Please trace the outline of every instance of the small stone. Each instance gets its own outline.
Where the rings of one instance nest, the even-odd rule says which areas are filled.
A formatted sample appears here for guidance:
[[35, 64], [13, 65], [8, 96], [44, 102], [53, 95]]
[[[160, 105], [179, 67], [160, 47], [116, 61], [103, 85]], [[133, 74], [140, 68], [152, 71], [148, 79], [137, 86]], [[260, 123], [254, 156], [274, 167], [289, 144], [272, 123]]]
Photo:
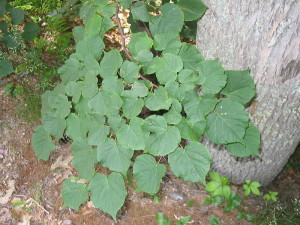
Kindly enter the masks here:
[[72, 221], [70, 220], [65, 220], [62, 222], [66, 225], [71, 225], [72, 223]]
[[169, 197], [175, 201], [180, 202], [182, 202], [184, 199], [184, 197], [177, 193], [173, 192], [174, 193], [170, 193], [169, 196]]

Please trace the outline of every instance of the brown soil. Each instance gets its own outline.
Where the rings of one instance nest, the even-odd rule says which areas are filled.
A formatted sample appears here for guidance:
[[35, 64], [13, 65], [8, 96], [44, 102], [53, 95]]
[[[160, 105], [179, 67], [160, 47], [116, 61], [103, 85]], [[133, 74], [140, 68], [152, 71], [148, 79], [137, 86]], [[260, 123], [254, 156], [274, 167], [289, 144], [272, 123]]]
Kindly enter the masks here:
[[[207, 224], [211, 215], [215, 215], [220, 218], [221, 224], [230, 225], [246, 225], [252, 223], [236, 218], [236, 209], [229, 213], [224, 213], [223, 208], [212, 205], [201, 206], [202, 202], [208, 195], [202, 185], [185, 182], [175, 177], [171, 174], [165, 178], [161, 185], [161, 189], [158, 195], [160, 199], [159, 203], [155, 203], [152, 197], [141, 193], [137, 193], [128, 185], [128, 194], [125, 204], [118, 214], [118, 219], [116, 224], [110, 216], [94, 208], [91, 201], [82, 206], [78, 212], [63, 207], [63, 201], [60, 194], [63, 180], [68, 177], [76, 174], [70, 163], [71, 157], [70, 144], [57, 145], [56, 150], [47, 162], [38, 161], [31, 146], [31, 136], [35, 127], [38, 123], [29, 123], [21, 119], [18, 115], [18, 104], [23, 104], [19, 100], [5, 95], [4, 84], [0, 89], [0, 178], [0, 224], [27, 225], [25, 224], [38, 225], [46, 224], [51, 225], [108, 225], [112, 224], [129, 225], [148, 225], [157, 224], [155, 218], [156, 212], [162, 212], [171, 220], [171, 224], [186, 216], [191, 216], [190, 224]], [[268, 190], [277, 191], [288, 198], [300, 198], [299, 185], [299, 178], [285, 171], [273, 184], [265, 188], [265, 194]], [[262, 198], [253, 196], [244, 202], [244, 209], [255, 214], [264, 204]], [[187, 201], [195, 201], [192, 207], [187, 206]], [[240, 190], [240, 187], [232, 186], [233, 190]]]

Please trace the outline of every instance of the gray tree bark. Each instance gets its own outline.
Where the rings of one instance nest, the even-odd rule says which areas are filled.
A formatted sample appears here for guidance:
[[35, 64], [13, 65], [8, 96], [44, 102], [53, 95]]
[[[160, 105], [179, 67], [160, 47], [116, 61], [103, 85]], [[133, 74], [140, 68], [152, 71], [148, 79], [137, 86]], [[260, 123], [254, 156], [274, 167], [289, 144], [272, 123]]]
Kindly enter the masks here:
[[261, 132], [261, 157], [234, 158], [221, 146], [214, 145], [207, 140], [204, 141], [210, 150], [213, 158], [211, 169], [231, 178], [232, 183], [243, 183], [246, 178], [257, 181], [264, 185], [268, 184], [280, 173], [300, 141], [300, 0], [204, 0], [205, 4], [209, 7], [202, 19], [198, 22], [197, 46], [206, 59], [218, 58], [226, 70], [242, 70], [250, 68], [257, 90], [257, 96], [249, 108], [251, 120]]

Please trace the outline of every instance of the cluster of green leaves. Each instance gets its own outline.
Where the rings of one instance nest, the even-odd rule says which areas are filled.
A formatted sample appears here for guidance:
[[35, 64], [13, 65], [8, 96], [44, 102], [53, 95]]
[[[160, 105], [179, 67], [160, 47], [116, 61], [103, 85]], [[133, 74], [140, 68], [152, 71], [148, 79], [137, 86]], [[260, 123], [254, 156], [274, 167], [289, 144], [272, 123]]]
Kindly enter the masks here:
[[24, 89], [23, 87], [19, 85], [15, 85], [12, 83], [8, 83], [6, 86], [5, 90], [5, 94], [8, 96], [18, 97], [20, 95], [24, 93]]
[[[171, 223], [171, 222], [165, 214], [158, 212], [160, 213], [156, 213], [156, 221], [158, 225], [170, 225]], [[191, 216], [187, 216], [181, 219], [176, 221], [176, 225], [183, 225], [187, 224], [190, 220]]]
[[[15, 8], [8, 4], [6, 0], [2, 0], [0, 3], [0, 42], [4, 43], [6, 48], [16, 50], [19, 46], [21, 44], [20, 40], [25, 41], [32, 41], [38, 33], [40, 29], [35, 23], [29, 21], [25, 22], [24, 28], [22, 34], [18, 29], [14, 29], [24, 22], [25, 11], [19, 8]], [[14, 72], [14, 70], [11, 62], [4, 57], [0, 58], [0, 78]]]
[[[202, 204], [204, 205], [206, 204], [213, 203], [219, 206], [225, 204], [224, 212], [231, 212], [234, 208], [238, 209], [237, 216], [240, 220], [244, 218], [249, 221], [251, 221], [254, 219], [253, 214], [247, 213], [241, 208], [241, 204], [243, 200], [238, 194], [232, 191], [230, 187], [228, 178], [220, 176], [217, 172], [210, 172], [210, 182], [208, 182], [205, 189], [211, 196], [205, 199]], [[257, 182], [249, 180], [245, 180], [245, 184], [243, 185], [244, 193], [244, 197], [248, 197], [250, 193], [260, 196], [261, 194], [259, 188], [262, 185]], [[262, 197], [267, 201], [277, 201], [277, 197], [278, 193], [270, 191]]]
[[[249, 121], [249, 117], [243, 105], [249, 102], [255, 94], [254, 83], [248, 71], [225, 71], [217, 60], [204, 60], [201, 54], [195, 46], [180, 41], [180, 35], [185, 23], [200, 18], [207, 9], [200, 0], [178, 1], [171, 3], [164, 1], [162, 5], [150, 0], [134, 2], [130, 0], [120, 0], [116, 2], [105, 0], [84, 0], [79, 15], [85, 25], [73, 28], [73, 33], [76, 43], [76, 50], [59, 70], [62, 82], [51, 91], [46, 91], [42, 96], [42, 125], [36, 128], [32, 137], [32, 144], [38, 159], [47, 160], [51, 152], [55, 151], [55, 145], [52, 138], [59, 140], [65, 134], [72, 139], [72, 163], [78, 172], [79, 178], [65, 180], [62, 191], [64, 205], [77, 210], [90, 196], [94, 206], [116, 218], [116, 213], [123, 206], [127, 193], [124, 180], [131, 166], [137, 186], [136, 190], [145, 192], [152, 195], [158, 192], [162, 178], [166, 172], [166, 166], [158, 161], [160, 157], [168, 157], [168, 162], [173, 173], [185, 181], [205, 183], [205, 179], [210, 167], [210, 153], [203, 144], [199, 143], [200, 136], [204, 135], [214, 143], [225, 144], [230, 152], [236, 156], [258, 155], [259, 132]], [[103, 35], [115, 25], [111, 19], [119, 7], [130, 8], [132, 19], [143, 24], [146, 31], [132, 33], [128, 47], [127, 58], [122, 56], [117, 49], [104, 52]], [[94, 170], [98, 163], [112, 172], [107, 176]], [[77, 179], [85, 179], [86, 182], [78, 182]]]

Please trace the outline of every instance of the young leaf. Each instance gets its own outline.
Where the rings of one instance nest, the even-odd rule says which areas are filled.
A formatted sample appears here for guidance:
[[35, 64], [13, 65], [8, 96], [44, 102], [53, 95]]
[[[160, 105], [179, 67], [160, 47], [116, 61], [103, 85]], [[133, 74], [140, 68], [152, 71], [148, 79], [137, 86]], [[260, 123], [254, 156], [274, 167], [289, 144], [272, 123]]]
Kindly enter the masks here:
[[72, 152], [73, 156], [72, 163], [78, 171], [81, 178], [83, 178], [89, 180], [91, 179], [95, 172], [95, 170], [94, 166], [97, 161], [96, 152], [96, 150], [89, 145], [84, 139], [81, 139], [72, 143]]
[[156, 70], [157, 71], [156, 76], [158, 80], [161, 84], [166, 84], [166, 83], [171, 81], [175, 81], [177, 77], [177, 72], [179, 72], [183, 67], [183, 63], [180, 57], [171, 53], [167, 53], [163, 55], [163, 56], [159, 61], [157, 65]]
[[248, 128], [246, 129], [245, 136], [243, 139], [243, 144], [239, 143], [234, 143], [226, 145], [227, 150], [234, 156], [237, 157], [243, 157], [252, 155], [256, 155], [259, 156], [260, 135], [260, 133], [258, 129], [252, 124], [250, 123]]
[[40, 159], [45, 160], [45, 161], [49, 159], [49, 156], [51, 152], [55, 151], [56, 146], [55, 145], [50, 136], [46, 131], [43, 126], [37, 126], [39, 127], [35, 128], [34, 133], [32, 136], [32, 145], [35, 153], [39, 160]]
[[156, 221], [158, 225], [169, 225], [171, 224], [169, 219], [162, 213], [158, 212], [157, 214], [156, 212]]
[[122, 174], [126, 174], [131, 162], [131, 158], [133, 154], [133, 151], [128, 149], [123, 148], [123, 147], [116, 143], [116, 141], [110, 138], [108, 138], [105, 143], [104, 143], [100, 146], [98, 146], [97, 151], [97, 158], [100, 163], [105, 167], [109, 168], [109, 169], [117, 172], [121, 172]]
[[120, 54], [117, 49], [115, 49], [105, 53], [103, 59], [101, 60], [100, 67], [100, 75], [102, 78], [106, 78], [117, 75], [116, 74], [116, 71], [121, 67], [123, 60]]
[[200, 78], [199, 83], [201, 86], [201, 91], [205, 94], [215, 94], [217, 93], [226, 85], [227, 77], [224, 72], [224, 70], [221, 65], [217, 60], [204, 60], [206, 61], [201, 61], [198, 65], [198, 70]]
[[97, 174], [92, 178], [88, 187], [91, 192], [91, 200], [94, 206], [102, 211], [107, 213], [112, 216], [116, 222], [116, 215], [119, 209], [123, 206], [127, 193], [124, 181], [121, 175], [118, 173], [113, 172], [108, 176], [101, 174]]
[[160, 183], [162, 181], [162, 177], [165, 175], [166, 169], [165, 165], [160, 164], [156, 163], [155, 159], [152, 156], [144, 154], [137, 157], [134, 164], [133, 169], [133, 173], [137, 180], [138, 184], [138, 191], [142, 191], [147, 193], [150, 194], [155, 194], [158, 192]]
[[251, 76], [250, 77], [250, 72], [249, 70], [245, 70], [243, 71], [227, 71], [225, 72], [227, 76], [227, 82], [226, 86], [222, 89], [221, 94], [225, 95], [229, 98], [242, 104], [246, 104], [247, 103], [254, 97], [255, 93], [255, 87], [254, 82]]
[[132, 15], [134, 20], [139, 20], [145, 22], [149, 22], [151, 17], [148, 11], [144, 2], [139, 2], [141, 1], [134, 3], [131, 8]]
[[184, 225], [188, 223], [191, 217], [192, 216], [187, 216], [177, 221], [176, 222], [177, 225]]
[[219, 218], [214, 215], [211, 215], [209, 221], [209, 225], [220, 225], [220, 221]]
[[245, 134], [245, 131], [248, 125], [249, 117], [243, 106], [239, 103], [233, 101], [229, 99], [222, 99], [217, 105], [214, 111], [207, 116], [207, 124], [208, 128], [206, 132], [206, 136], [213, 142], [219, 144], [223, 144], [237, 142], [242, 142]]
[[184, 14], [184, 20], [187, 21], [191, 21], [199, 19], [202, 15], [203, 16], [207, 8], [203, 3], [201, 0], [178, 0], [177, 3], [177, 4], [183, 12]]
[[177, 5], [169, 3], [162, 5], [160, 9], [161, 10], [161, 14], [156, 16], [152, 18], [149, 24], [149, 27], [152, 35], [154, 36], [159, 33], [169, 32], [171, 31], [178, 32], [178, 34], [181, 30], [184, 22], [184, 15], [183, 13]]
[[208, 151], [205, 146], [200, 143], [196, 142], [191, 142], [183, 148], [177, 148], [175, 152], [171, 153], [168, 158], [171, 169], [175, 175], [181, 178], [186, 181], [193, 182], [200, 182], [205, 184], [205, 178], [209, 170], [210, 166], [211, 157]]
[[70, 179], [66, 179], [63, 184], [62, 191], [62, 197], [64, 201], [64, 203], [63, 207], [69, 207], [77, 211], [78, 211], [81, 204], [85, 203], [88, 199], [88, 190], [84, 183], [78, 183], [74, 182]]

